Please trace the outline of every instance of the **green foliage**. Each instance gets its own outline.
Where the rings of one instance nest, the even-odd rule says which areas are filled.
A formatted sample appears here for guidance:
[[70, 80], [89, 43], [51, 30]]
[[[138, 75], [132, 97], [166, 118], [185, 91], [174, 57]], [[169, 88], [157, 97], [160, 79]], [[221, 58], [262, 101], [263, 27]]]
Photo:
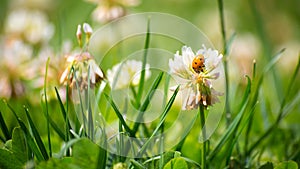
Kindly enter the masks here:
[[[66, 85], [66, 103], [56, 86], [53, 90], [52, 82], [48, 80], [48, 75], [52, 77], [50, 70], [51, 66], [50, 61], [55, 56], [47, 56], [48, 60], [43, 66], [44, 80], [40, 106], [30, 96], [39, 96], [39, 90], [31, 92], [33, 82], [29, 81], [24, 82], [27, 95], [17, 98], [14, 92], [12, 98], [0, 106], [0, 169], [19, 169], [32, 165], [39, 169], [64, 169], [73, 168], [78, 169], [93, 168], [97, 169], [112, 168], [117, 166], [142, 169], [159, 169], [218, 168], [296, 169], [300, 163], [299, 124], [300, 96], [299, 89], [300, 53], [294, 63], [285, 61], [297, 56], [291, 55], [289, 43], [294, 43], [298, 46], [299, 33], [292, 27], [299, 25], [299, 2], [294, 1], [281, 2], [277, 0], [271, 2], [265, 1], [251, 1], [240, 2], [233, 0], [200, 1], [196, 0], [184, 1], [176, 0], [172, 1], [141, 1], [140, 6], [129, 8], [133, 11], [141, 12], [154, 10], [179, 14], [195, 24], [197, 28], [209, 27], [215, 33], [214, 17], [204, 14], [219, 10], [219, 33], [211, 35], [212, 43], [222, 47], [225, 84], [225, 94], [225, 109], [218, 112], [224, 112], [224, 116], [214, 134], [203, 144], [198, 141], [199, 132], [202, 128], [204, 121], [199, 124], [196, 116], [186, 123], [187, 136], [179, 136], [181, 141], [168, 151], [164, 153], [165, 137], [160, 138], [158, 154], [152, 157], [147, 157], [147, 150], [152, 148], [155, 137], [165, 132], [173, 123], [176, 119], [175, 115], [179, 108], [175, 100], [178, 96], [182, 86], [178, 86], [175, 91], [170, 92], [171, 76], [162, 71], [151, 77], [151, 81], [146, 81], [146, 65], [149, 60], [149, 49], [163, 46], [173, 53], [178, 49], [178, 44], [182, 45], [181, 41], [174, 43], [165, 43], [172, 41], [161, 35], [157, 35], [151, 24], [155, 23], [149, 17], [146, 25], [136, 25], [145, 28], [144, 35], [136, 35], [120, 42], [106, 53], [109, 61], [120, 62], [133, 49], [143, 50], [140, 58], [142, 65], [141, 77], [138, 86], [130, 86], [128, 100], [121, 100], [127, 103], [121, 106], [110, 94], [111, 88], [106, 86], [106, 78], [103, 83], [102, 90], [96, 87], [97, 95], [95, 100], [88, 96], [92, 94], [90, 80], [87, 85], [86, 95], [81, 92], [75, 75], [77, 90], [69, 91], [71, 87]], [[102, 29], [105, 25], [93, 23], [89, 18], [96, 5], [85, 2], [70, 1], [54, 1], [55, 8], [45, 10], [55, 24], [56, 33], [48, 47], [59, 49], [56, 53], [62, 53], [63, 43], [66, 38], [75, 41], [74, 37], [76, 24], [83, 22], [89, 22]], [[242, 56], [243, 60], [237, 60], [231, 51], [234, 43], [245, 31], [257, 40], [260, 48], [255, 57], [256, 61], [249, 63], [246, 57]], [[144, 158], [136, 158], [110, 154], [106, 151], [108, 142], [114, 139], [105, 137], [111, 131], [105, 131], [106, 124], [102, 119], [112, 122], [116, 122], [119, 126], [118, 134], [122, 134], [113, 146], [118, 152], [123, 150], [125, 146], [140, 145], [134, 154]], [[157, 119], [144, 125], [142, 121], [153, 101], [154, 91], [159, 90], [163, 86], [164, 99]], [[1, 10], [0, 24], [1, 40], [6, 38], [5, 29], [5, 16], [10, 10], [8, 0], [4, 0]], [[238, 66], [248, 69], [252, 68], [243, 81], [237, 81], [232, 75]], [[88, 115], [80, 125], [75, 112], [72, 108], [73, 104], [80, 104], [80, 113]], [[125, 119], [129, 102], [135, 109], [136, 121]], [[12, 85], [16, 75], [5, 72], [0, 72], [0, 87], [2, 87], [2, 75], [9, 77], [8, 81]], [[124, 136], [137, 137], [148, 137], [136, 143], [129, 143]], [[76, 92], [80, 98], [80, 103], [72, 103], [70, 96]], [[33, 49], [35, 55], [43, 48], [43, 44], [34, 44]], [[138, 45], [125, 44], [135, 38], [141, 41]], [[105, 72], [110, 65], [105, 61], [100, 63]], [[201, 120], [210, 115], [208, 111], [203, 111]], [[49, 100], [51, 91], [56, 96], [56, 100]], [[274, 53], [281, 46], [287, 48]], [[233, 34], [227, 31], [233, 27]], [[288, 41], [291, 34], [294, 39]], [[100, 115], [94, 120], [94, 114]], [[281, 57], [288, 52], [288, 57]], [[278, 17], [283, 16], [284, 22]], [[98, 134], [98, 140], [93, 139]], [[4, 53], [1, 48], [0, 56]], [[90, 70], [87, 77], [91, 77]], [[218, 44], [221, 38], [223, 43]], [[296, 64], [295, 68], [290, 64]], [[239, 64], [246, 59], [245, 63]]]
[[188, 169], [188, 166], [184, 159], [180, 157], [176, 157], [178, 158], [175, 158], [169, 161], [164, 167], [164, 169]]
[[10, 148], [8, 149], [0, 149], [0, 168], [11, 169], [18, 169], [23, 168], [27, 161], [31, 159], [27, 143], [25, 139], [25, 136], [23, 132], [20, 127], [18, 127], [14, 129], [12, 135], [12, 144]]
[[276, 165], [274, 169], [298, 169], [298, 166], [296, 162], [292, 161], [284, 161], [286, 162], [282, 162], [277, 165]]
[[[91, 169], [101, 169], [105, 168], [106, 164], [105, 162], [106, 156], [106, 151], [102, 148], [92, 142], [89, 139], [83, 138], [73, 144], [73, 152], [72, 157], [65, 157], [61, 159], [53, 158], [52, 158], [47, 161], [38, 163], [36, 167], [38, 169], [65, 169], [69, 168], [84, 169], [88, 168]], [[104, 163], [100, 162], [99, 164], [98, 160], [101, 159]]]

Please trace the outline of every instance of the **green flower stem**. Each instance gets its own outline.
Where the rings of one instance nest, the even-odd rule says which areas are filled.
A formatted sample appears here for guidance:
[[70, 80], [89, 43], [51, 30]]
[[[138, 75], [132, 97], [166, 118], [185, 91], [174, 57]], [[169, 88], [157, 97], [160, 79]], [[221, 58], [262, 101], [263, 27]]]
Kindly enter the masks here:
[[225, 89], [225, 100], [226, 98], [225, 104], [226, 118], [226, 122], [227, 126], [229, 125], [231, 117], [231, 114], [229, 100], [229, 86], [228, 69], [227, 55], [228, 53], [228, 45], [226, 39], [225, 23], [223, 5], [223, 0], [218, 0], [218, 4], [220, 17], [221, 28], [223, 43], [224, 56], [223, 61], [225, 76], [225, 84], [226, 82]]
[[206, 169], [206, 152], [207, 154], [206, 150], [208, 141], [207, 143], [206, 139], [206, 135], [205, 120], [204, 107], [201, 103], [199, 106], [200, 122], [202, 130], [203, 140], [202, 156], [202, 169]]
[[47, 120], [47, 136], [49, 152], [49, 156], [52, 157], [52, 153], [51, 140], [50, 130], [49, 119], [48, 104], [47, 97], [47, 81], [48, 69], [50, 61], [50, 60], [49, 56], [46, 63], [45, 73], [44, 82], [44, 92], [45, 104], [45, 108]]

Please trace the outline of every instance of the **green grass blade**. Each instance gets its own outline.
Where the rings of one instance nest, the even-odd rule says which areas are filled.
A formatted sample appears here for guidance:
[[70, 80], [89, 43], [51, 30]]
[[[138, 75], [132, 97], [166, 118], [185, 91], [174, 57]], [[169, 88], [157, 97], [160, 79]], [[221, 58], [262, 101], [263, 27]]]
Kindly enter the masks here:
[[197, 166], [199, 168], [201, 168], [201, 165], [195, 161], [191, 159], [184, 157], [180, 157], [182, 158], [187, 162]]
[[245, 111], [246, 106], [248, 102], [248, 98], [247, 100], [240, 111], [237, 116], [229, 126], [228, 128], [223, 135], [217, 145], [209, 155], [208, 157], [209, 161], [213, 159], [219, 152], [224, 145], [230, 138], [234, 133], [234, 132], [238, 126], [240, 121], [242, 118]]
[[[278, 61], [281, 57], [285, 49], [283, 49], [276, 53], [273, 58], [265, 67], [257, 82], [255, 90], [253, 96], [251, 104], [250, 102], [250, 107], [253, 107], [256, 103], [258, 99], [260, 88], [262, 84], [265, 74], [269, 72], [272, 68]], [[248, 156], [251, 151], [249, 150], [247, 150], [249, 137], [253, 120], [253, 115], [250, 119], [249, 124], [247, 127], [246, 131], [245, 146], [245, 155]]]
[[223, 4], [223, 0], [218, 0], [218, 7], [220, 18], [221, 29], [223, 44], [224, 54], [227, 54], [227, 44], [226, 35], [225, 26], [224, 11]]
[[63, 131], [62, 131], [58, 125], [56, 125], [56, 123], [50, 118], [49, 117], [49, 122], [51, 126], [58, 135], [62, 140], [65, 140], [66, 136]]
[[293, 83], [294, 85], [296, 78], [297, 80], [297, 74], [299, 73], [300, 67], [300, 53], [298, 57], [298, 62], [294, 72], [290, 81], [288, 85], [286, 93], [286, 97], [284, 97], [283, 101], [282, 99], [282, 104], [281, 109], [285, 106], [287, 98], [290, 94], [292, 89]]
[[138, 162], [133, 159], [130, 160], [130, 161], [133, 167], [134, 165], [134, 168], [139, 169], [146, 169], [146, 167], [142, 164]]
[[163, 76], [163, 72], [160, 72], [160, 73], [155, 80], [152, 85], [146, 96], [146, 98], [141, 107], [139, 110], [139, 113], [132, 130], [134, 135], [135, 135], [137, 131], [140, 124], [141, 124], [140, 122], [142, 118], [144, 113], [148, 106], [151, 100], [154, 93], [153, 91], [155, 91], [158, 87], [161, 81]]
[[56, 87], [55, 86], [55, 90], [57, 98], [59, 102], [60, 107], [64, 120], [66, 124], [66, 129], [65, 133], [66, 133], [64, 140], [67, 142], [69, 139], [70, 125], [68, 117], [65, 109], [60, 96], [58, 91]]
[[141, 76], [138, 89], [137, 98], [136, 100], [140, 102], [140, 100], [141, 100], [144, 88], [145, 76], [145, 71], [146, 73], [145, 67], [146, 69], [147, 58], [148, 50], [150, 42], [150, 18], [148, 18], [147, 29], [146, 37], [145, 41], [144, 52], [143, 59], [142, 63]]
[[0, 139], [4, 144], [6, 141], [6, 139], [1, 136], [0, 135]]
[[5, 137], [5, 140], [10, 140], [12, 138], [7, 126], [2, 115], [2, 113], [0, 110], [0, 127]]
[[66, 142], [62, 148], [61, 147], [59, 154], [58, 152], [57, 158], [63, 158], [64, 155], [68, 149], [72, 147], [75, 143], [81, 140], [82, 139], [78, 137], [78, 138], [71, 139], [67, 142]]
[[66, 120], [67, 116], [66, 111], [63, 104], [60, 96], [58, 91], [56, 87], [55, 86], [55, 90], [56, 94], [60, 107], [64, 120]]
[[[90, 94], [91, 90], [90, 92], [91, 87], [90, 84], [90, 80], [88, 80], [88, 84], [87, 91], [85, 93], [86, 96], [85, 97], [87, 100], [87, 104], [86, 106], [88, 114], [88, 135], [91, 140], [94, 141], [94, 124], [92, 112], [90, 100]], [[90, 79], [90, 66], [88, 66], [88, 79]]]
[[29, 132], [29, 131], [24, 123], [17, 115], [13, 108], [6, 102], [5, 103], [11, 111], [16, 118], [21, 128], [25, 135], [27, 143], [37, 158], [38, 161], [42, 161], [45, 160], [43, 156], [37, 146]]
[[166, 118], [167, 114], [171, 108], [171, 106], [172, 106], [174, 102], [176, 97], [179, 90], [179, 85], [174, 92], [172, 96], [168, 102], [160, 118], [160, 120], [159, 124], [158, 124], [150, 137], [143, 146], [140, 150], [138, 154], [138, 156], [142, 154], [146, 149], [148, 145], [152, 140], [153, 138], [158, 132], [160, 128], [163, 124]]
[[98, 157], [97, 164], [97, 169], [105, 169], [107, 160], [107, 151], [103, 148], [100, 146], [99, 147]]
[[108, 101], [111, 105], [120, 121], [124, 127], [124, 128], [126, 131], [127, 132], [132, 136], [133, 136], [133, 133], [126, 123], [120, 111], [119, 110], [119, 109], [112, 99], [106, 94], [105, 95], [105, 96]]
[[[297, 78], [296, 79], [298, 72], [299, 74], [300, 66], [300, 55], [298, 61], [296, 68], [290, 81], [287, 88], [287, 92], [286, 95], [283, 100], [280, 107], [280, 111], [275, 122], [269, 127], [266, 131], [258, 140], [254, 142], [250, 148], [246, 153], [249, 154], [267, 137], [277, 126], [282, 119], [284, 117], [282, 116], [286, 110], [284, 108], [286, 104], [286, 100], [287, 98], [290, 94], [292, 86]], [[293, 99], [294, 101], [296, 100], [294, 99]]]
[[276, 53], [272, 59], [266, 66], [263, 71], [263, 75], [264, 74], [273, 68], [273, 67], [278, 61], [281, 57], [283, 52], [285, 51], [285, 48], [281, 49], [278, 53]]
[[36, 128], [29, 114], [29, 112], [27, 108], [25, 107], [24, 107], [26, 114], [29, 124], [30, 127], [36, 142], [45, 160], [48, 160], [49, 158], [49, 157], [46, 150], [44, 143], [43, 143], [39, 133]]
[[248, 125], [250, 120], [253, 116], [255, 112], [256, 106], [258, 104], [255, 104], [250, 111], [251, 112], [246, 114], [248, 115], [246, 116], [244, 121], [242, 122], [241, 123], [241, 127], [240, 125], [239, 131], [236, 132], [236, 133], [230, 142], [229, 147], [229, 149], [225, 150], [225, 152], [229, 152], [227, 156], [227, 162], [229, 162], [231, 157], [232, 151], [237, 142], [239, 137], [242, 133], [243, 129]]
[[[60, 129], [61, 128], [57, 126], [55, 122], [54, 122], [50, 116], [49, 117], [49, 122], [51, 126], [52, 126], [54, 130], [62, 140], [64, 140], [66, 136], [65, 136], [64, 132]], [[47, 115], [45, 111], [42, 111], [45, 117], [46, 119], [47, 117]], [[41, 105], [44, 109], [43, 105], [44, 106], [42, 103], [42, 100], [41, 103]]]
[[85, 114], [83, 102], [80, 89], [79, 83], [76, 75], [76, 70], [75, 72], [73, 65], [71, 69], [75, 80], [76, 88], [78, 95], [80, 103], [80, 111], [82, 116], [83, 128], [83, 135], [86, 135], [86, 131], [87, 133], [86, 128], [87, 120]]
[[44, 92], [45, 104], [46, 108], [45, 106], [46, 113], [47, 125], [47, 134], [48, 138], [49, 152], [50, 157], [52, 157], [51, 139], [50, 134], [49, 116], [48, 108], [47, 93], [47, 85], [48, 69], [50, 61], [50, 57], [48, 57], [46, 64], [45, 72], [44, 83]]
[[248, 82], [243, 98], [242, 103], [241, 101], [239, 112], [233, 121], [223, 135], [219, 141], [217, 145], [213, 150], [208, 156], [208, 160], [210, 161], [216, 156], [227, 141], [235, 134], [244, 114], [246, 108], [249, 100], [249, 96], [251, 89], [251, 82], [249, 77], [247, 75], [246, 77]]

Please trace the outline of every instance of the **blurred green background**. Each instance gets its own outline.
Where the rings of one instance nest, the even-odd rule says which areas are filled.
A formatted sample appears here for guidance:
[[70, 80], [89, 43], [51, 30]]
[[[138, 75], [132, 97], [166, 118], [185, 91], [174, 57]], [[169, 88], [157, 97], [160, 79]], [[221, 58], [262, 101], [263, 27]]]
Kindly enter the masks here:
[[[233, 110], [237, 107], [245, 85], [244, 75], [247, 74], [251, 76], [253, 59], [257, 62], [257, 72], [261, 72], [264, 67], [271, 59], [273, 55], [283, 48], [286, 48], [281, 59], [275, 67], [273, 73], [268, 74], [265, 79], [265, 82], [261, 91], [260, 105], [258, 111], [261, 113], [256, 113], [253, 128], [255, 138], [260, 134], [274, 121], [276, 114], [285, 92], [292, 73], [296, 66], [300, 50], [300, 0], [266, 0], [262, 1], [256, 0], [241, 1], [237, 0], [225, 0], [224, 3], [227, 40], [232, 34], [237, 33], [229, 52], [229, 65], [230, 91], [229, 96], [230, 104]], [[46, 45], [51, 46], [57, 55], [62, 54], [62, 46], [66, 40], [70, 40], [74, 44], [78, 43], [75, 37], [77, 25], [86, 22], [90, 23], [94, 29], [99, 28], [105, 24], [94, 21], [91, 17], [91, 14], [97, 5], [85, 1], [63, 0], [47, 0], [37, 1], [33, 0], [25, 1], [0, 0], [0, 35], [1, 39], [7, 36], [6, 23], [10, 12], [17, 8], [23, 8], [43, 11], [48, 18], [48, 21], [54, 25], [54, 34]], [[217, 1], [207, 0], [141, 0], [140, 4], [136, 6], [126, 8], [127, 14], [131, 14], [143, 12], [158, 12], [169, 13], [185, 19], [197, 26], [212, 42], [216, 49], [222, 51], [223, 45]], [[281, 154], [287, 145], [295, 145], [299, 147], [295, 142], [299, 140], [299, 136], [300, 124], [298, 119], [300, 118], [300, 104], [298, 103], [284, 121], [281, 127], [271, 139], [271, 147], [276, 147], [269, 150], [274, 154]], [[40, 98], [41, 88], [37, 88], [31, 89], [30, 82], [26, 81], [25, 96], [20, 97], [16, 96], [8, 98], [10, 103], [15, 106], [17, 112], [23, 112], [22, 104], [29, 105], [36, 114], [32, 118], [42, 122], [37, 124], [39, 129], [46, 134], [43, 122], [46, 120], [38, 113], [42, 110], [39, 104], [39, 99], [32, 101], [33, 98]], [[2, 102], [1, 101], [0, 105], [11, 131], [16, 122]], [[6, 76], [16, 76], [13, 73], [5, 72], [7, 69], [0, 69], [0, 81]], [[185, 145], [192, 148], [197, 138], [190, 137]], [[212, 141], [220, 135], [226, 126], [221, 124], [218, 133], [212, 137]], [[44, 44], [37, 43], [32, 45], [36, 54]], [[50, 105], [53, 113], [58, 112], [58, 105], [53, 101]], [[189, 153], [189, 147], [182, 152], [190, 156], [195, 158], [198, 154]], [[63, 123], [61, 117], [52, 116], [59, 123]], [[198, 130], [192, 130], [192, 136], [198, 134]], [[275, 160], [283, 160], [285, 155], [281, 155]], [[299, 93], [299, 87], [296, 87], [293, 93]], [[5, 91], [4, 87], [0, 85], [0, 92]], [[294, 86], [300, 85], [299, 79]], [[60, 144], [56, 144], [56, 149], [59, 149]], [[273, 159], [271, 154], [268, 159]], [[1, 51], [0, 60], [3, 56]], [[10, 58], [14, 60], [19, 58]], [[20, 114], [21, 117], [25, 115]]]

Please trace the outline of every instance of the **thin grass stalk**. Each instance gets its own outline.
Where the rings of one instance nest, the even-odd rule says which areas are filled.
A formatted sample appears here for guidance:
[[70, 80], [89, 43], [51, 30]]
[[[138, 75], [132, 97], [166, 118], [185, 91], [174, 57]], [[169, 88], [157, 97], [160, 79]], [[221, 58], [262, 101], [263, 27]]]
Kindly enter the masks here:
[[172, 96], [169, 100], [160, 118], [160, 122], [159, 123], [156, 127], [152, 134], [149, 138], [141, 148], [138, 154], [138, 156], [143, 154], [145, 151], [150, 142], [151, 140], [152, 142], [153, 138], [158, 132], [164, 123], [166, 118], [166, 116], [171, 108], [171, 106], [172, 106], [174, 102], [176, 97], [179, 90], [179, 85], [175, 90]]
[[218, 6], [220, 18], [221, 29], [223, 44], [224, 57], [223, 60], [224, 69], [225, 77], [225, 108], [226, 122], [227, 126], [228, 126], [231, 120], [231, 111], [229, 101], [229, 83], [228, 66], [228, 59], [227, 57], [228, 51], [227, 47], [228, 48], [227, 44], [225, 26], [224, 9], [223, 4], [223, 0], [218, 0]]
[[134, 133], [133, 132], [129, 127], [125, 121], [119, 109], [112, 99], [113, 98], [109, 97], [106, 93], [105, 96], [107, 100], [111, 105], [111, 106], [114, 110], [116, 114], [123, 126], [126, 131], [127, 132], [131, 135], [129, 136], [134, 136]]
[[206, 159], [207, 151], [206, 153], [207, 147], [206, 133], [205, 120], [204, 107], [201, 103], [199, 106], [199, 111], [200, 123], [202, 130], [203, 141], [202, 152], [202, 160], [201, 158], [202, 169], [206, 169], [207, 168]]
[[[62, 140], [65, 140], [66, 137], [64, 133], [62, 132], [64, 131], [61, 131], [60, 127], [57, 126], [50, 116], [49, 117], [49, 122], [51, 126], [58, 135]], [[47, 115], [45, 109], [45, 105], [43, 103], [43, 99], [41, 96], [41, 100], [40, 102], [43, 109], [43, 111], [42, 111], [45, 118], [47, 118]]]
[[73, 71], [72, 72], [74, 76], [75, 80], [75, 82], [76, 86], [79, 99], [80, 103], [80, 108], [82, 117], [83, 125], [83, 134], [86, 135], [86, 126], [87, 120], [85, 116], [83, 105], [83, 103], [81, 95], [80, 88], [76, 74], [75, 70], [74, 72], [74, 67], [72, 66]]
[[[69, 136], [69, 133], [71, 129], [71, 127], [68, 116], [69, 108], [69, 88], [70, 90], [69, 86], [70, 78], [72, 72], [70, 71], [68, 75], [68, 78], [66, 88], [66, 107], [65, 118], [64, 116], [65, 120], [66, 125], [65, 123], [66, 137], [64, 138], [68, 141], [71, 139], [69, 138], [74, 138], [74, 135], [70, 134]], [[66, 156], [70, 156], [71, 154], [71, 148], [68, 148], [66, 152]], [[64, 109], [63, 105], [62, 106]], [[61, 103], [62, 105], [62, 102]]]
[[[164, 130], [164, 124], [162, 124], [160, 131], [161, 136], [160, 139], [159, 153], [160, 153], [159, 165], [159, 169], [163, 169], [164, 161], [164, 154], [163, 156], [164, 148], [164, 134], [163, 136]], [[168, 96], [169, 87], [170, 81], [171, 76], [169, 75], [167, 75], [165, 79], [164, 91], [163, 106], [166, 105], [167, 100]]]
[[[66, 124], [64, 125], [66, 125], [65, 128], [66, 136], [65, 134], [64, 139], [67, 143], [69, 140], [70, 124], [67, 114], [67, 113], [64, 107], [60, 96], [57, 88], [55, 86], [55, 90], [58, 101], [60, 105], [61, 110], [64, 120]], [[50, 117], [49, 121], [50, 119], [50, 123], [53, 128], [54, 126], [52, 124], [51, 119]]]
[[94, 141], [94, 121], [93, 114], [91, 106], [90, 97], [91, 89], [90, 82], [89, 78], [90, 80], [90, 65], [88, 68], [88, 84], [87, 93], [84, 93], [88, 96], [86, 96], [87, 100], [87, 106], [86, 106], [88, 113], [88, 130], [89, 136], [92, 141]]
[[[262, 42], [263, 46], [263, 50], [265, 58], [264, 58], [266, 63], [267, 62], [272, 59], [272, 45], [269, 39], [268, 34], [266, 30], [264, 25], [264, 21], [262, 16], [259, 11], [256, 5], [254, 0], [249, 0], [249, 3], [251, 11], [254, 17], [257, 28], [258, 34]], [[279, 78], [277, 70], [273, 68], [272, 70], [272, 74], [274, 82], [274, 86], [275, 86], [277, 92], [276, 93], [279, 101], [281, 101], [280, 99], [284, 97], [283, 86], [281, 81]]]
[[150, 18], [148, 18], [147, 26], [147, 30], [145, 42], [143, 58], [142, 65], [141, 74], [138, 90], [137, 95], [137, 99], [138, 103], [136, 104], [140, 105], [144, 87], [145, 78], [145, 74], [146, 70], [145, 71], [147, 60], [148, 50], [150, 42]]
[[148, 93], [147, 94], [145, 101], [143, 103], [140, 108], [138, 113], [139, 113], [136, 120], [135, 119], [135, 123], [133, 127], [132, 131], [134, 135], [132, 136], [135, 136], [136, 132], [137, 132], [139, 127], [141, 123], [140, 123], [143, 117], [144, 113], [148, 106], [152, 98], [154, 93], [152, 92], [155, 91], [160, 83], [164, 73], [162, 72], [160, 72], [160, 73], [155, 80], [152, 85]]
[[51, 142], [50, 127], [48, 107], [47, 94], [47, 81], [48, 69], [50, 61], [50, 57], [48, 57], [46, 64], [45, 72], [44, 83], [44, 92], [45, 104], [46, 108], [45, 106], [46, 113], [47, 125], [47, 135], [49, 152], [49, 156], [52, 157], [52, 151]]

